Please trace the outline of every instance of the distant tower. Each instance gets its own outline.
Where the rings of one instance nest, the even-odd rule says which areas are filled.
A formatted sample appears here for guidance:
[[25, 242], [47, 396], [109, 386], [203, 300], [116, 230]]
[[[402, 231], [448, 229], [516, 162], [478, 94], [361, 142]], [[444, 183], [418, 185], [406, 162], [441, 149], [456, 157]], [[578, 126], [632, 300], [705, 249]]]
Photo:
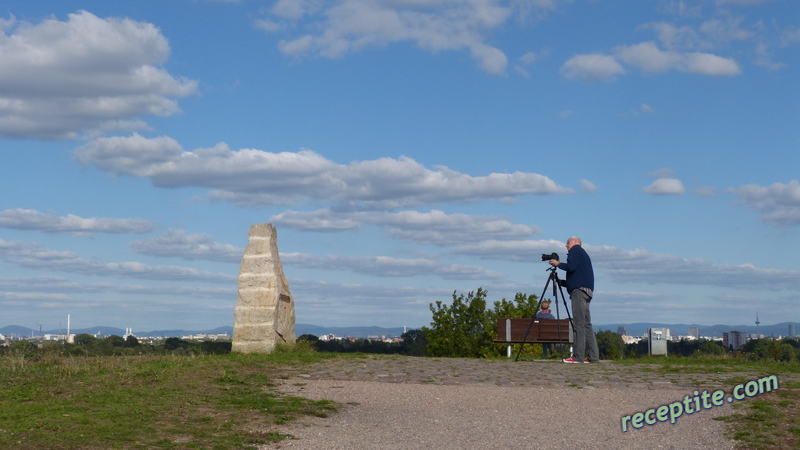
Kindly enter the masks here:
[[758, 317], [758, 313], [757, 312], [757, 317], [755, 323], [757, 326], [757, 336], [759, 340], [761, 337], [759, 329], [759, 326], [760, 322]]
[[788, 326], [788, 335], [789, 337], [793, 337], [797, 335], [796, 332], [796, 327], [794, 323], [789, 323]]

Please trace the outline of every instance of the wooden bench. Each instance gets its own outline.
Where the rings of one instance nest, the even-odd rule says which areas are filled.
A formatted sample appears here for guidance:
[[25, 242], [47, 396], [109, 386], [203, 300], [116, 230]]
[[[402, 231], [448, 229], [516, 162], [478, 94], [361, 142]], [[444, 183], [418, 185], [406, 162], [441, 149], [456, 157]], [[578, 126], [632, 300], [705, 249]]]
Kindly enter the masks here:
[[541, 319], [519, 318], [499, 318], [498, 321], [498, 337], [492, 341], [498, 343], [504, 343], [508, 344], [508, 356], [511, 357], [511, 344], [517, 343], [522, 344], [535, 344], [553, 343], [572, 344], [574, 340], [573, 330], [569, 319]]

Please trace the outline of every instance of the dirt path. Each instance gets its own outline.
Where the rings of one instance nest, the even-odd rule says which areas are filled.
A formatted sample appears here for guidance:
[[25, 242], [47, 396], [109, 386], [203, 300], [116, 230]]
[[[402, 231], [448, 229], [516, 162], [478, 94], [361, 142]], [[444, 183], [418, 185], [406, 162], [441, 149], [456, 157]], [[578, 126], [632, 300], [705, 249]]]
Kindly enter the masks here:
[[339, 359], [327, 361], [302, 370], [287, 370], [281, 391], [313, 399], [330, 399], [340, 404], [340, 410], [327, 418], [304, 418], [279, 429], [296, 437], [265, 448], [334, 449], [451, 449], [474, 448], [498, 449], [549, 448], [734, 448], [734, 442], [725, 436], [725, 425], [713, 417], [732, 414], [735, 410], [727, 402], [677, 417], [674, 423], [657, 421], [653, 412], [650, 417], [655, 424], [636, 429], [628, 422], [628, 432], [622, 432], [622, 417], [683, 401], [689, 396], [688, 408], [694, 409], [694, 392], [725, 390], [726, 399], [731, 388], [723, 388], [722, 379], [758, 379], [755, 373], [696, 374], [675, 372], [666, 374], [649, 365], [626, 366], [608, 363], [574, 365], [551, 361], [524, 361], [370, 356], [362, 359]]

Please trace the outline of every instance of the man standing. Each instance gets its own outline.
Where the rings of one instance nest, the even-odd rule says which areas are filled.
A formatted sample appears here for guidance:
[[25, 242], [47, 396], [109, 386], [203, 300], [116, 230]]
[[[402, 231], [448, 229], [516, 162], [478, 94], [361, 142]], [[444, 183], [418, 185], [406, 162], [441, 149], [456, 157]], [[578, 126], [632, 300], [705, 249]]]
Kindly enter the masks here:
[[571, 299], [575, 337], [573, 356], [562, 361], [568, 363], [599, 362], [599, 352], [591, 322], [590, 309], [590, 303], [593, 295], [594, 283], [593, 269], [590, 257], [582, 247], [580, 238], [572, 237], [566, 241], [567, 255], [567, 263], [562, 263], [554, 259], [550, 260], [550, 265], [566, 271], [566, 287]]

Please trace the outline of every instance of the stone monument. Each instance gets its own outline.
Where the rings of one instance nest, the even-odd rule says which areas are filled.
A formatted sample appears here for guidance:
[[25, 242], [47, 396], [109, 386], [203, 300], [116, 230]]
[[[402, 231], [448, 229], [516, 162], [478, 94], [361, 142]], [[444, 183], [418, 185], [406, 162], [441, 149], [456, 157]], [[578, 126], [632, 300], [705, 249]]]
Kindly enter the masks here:
[[234, 322], [232, 351], [244, 353], [272, 353], [278, 343], [294, 344], [296, 340], [295, 331], [295, 312], [293, 298], [290, 293], [288, 283], [284, 274], [278, 251], [276, 229], [269, 223], [261, 223], [250, 227], [248, 235], [249, 242], [244, 251], [238, 279], [238, 299], [234, 314]]

